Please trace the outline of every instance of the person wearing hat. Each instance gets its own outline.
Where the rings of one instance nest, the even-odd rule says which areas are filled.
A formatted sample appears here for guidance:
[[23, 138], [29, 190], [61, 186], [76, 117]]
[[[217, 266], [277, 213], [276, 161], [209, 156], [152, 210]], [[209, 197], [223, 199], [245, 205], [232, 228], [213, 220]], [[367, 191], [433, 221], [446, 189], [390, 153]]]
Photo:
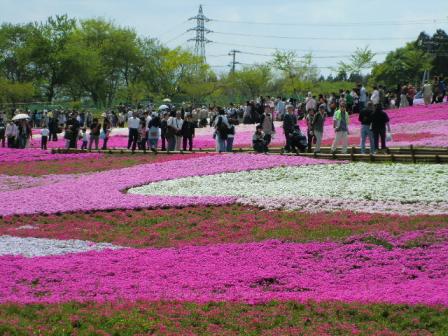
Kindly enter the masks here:
[[316, 143], [314, 151], [316, 153], [320, 153], [320, 148], [323, 136], [324, 124], [326, 116], [326, 105], [322, 103], [319, 107], [318, 111], [314, 116], [313, 120], [312, 121], [312, 126], [313, 134], [316, 140]]

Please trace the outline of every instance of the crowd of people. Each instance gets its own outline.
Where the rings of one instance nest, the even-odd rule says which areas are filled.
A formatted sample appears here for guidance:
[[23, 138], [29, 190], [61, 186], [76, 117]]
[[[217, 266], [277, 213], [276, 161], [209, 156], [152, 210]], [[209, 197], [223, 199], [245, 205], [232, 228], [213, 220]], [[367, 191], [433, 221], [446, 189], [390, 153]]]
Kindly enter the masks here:
[[[310, 91], [304, 99], [261, 97], [244, 105], [231, 104], [227, 107], [211, 106], [201, 106], [195, 107], [187, 104], [177, 107], [169, 103], [162, 105], [156, 110], [151, 103], [145, 107], [120, 104], [116, 109], [105, 112], [98, 118], [88, 111], [64, 110], [21, 111], [17, 110], [14, 114], [26, 112], [29, 118], [6, 122], [6, 114], [0, 112], [0, 145], [12, 148], [25, 148], [30, 146], [33, 127], [41, 129], [41, 149], [47, 149], [48, 141], [57, 141], [61, 133], [65, 140], [65, 148], [79, 148], [89, 150], [108, 149], [108, 143], [113, 127], [128, 127], [128, 141], [127, 148], [133, 152], [138, 149], [144, 151], [192, 151], [194, 147], [195, 129], [205, 127], [212, 127], [217, 152], [232, 152], [237, 124], [255, 124], [252, 142], [254, 151], [261, 153], [268, 152], [270, 144], [276, 133], [274, 121], [281, 122], [285, 137], [284, 152], [320, 152], [326, 119], [331, 117], [335, 135], [330, 151], [335, 152], [340, 144], [342, 153], [347, 151], [350, 126], [350, 114], [357, 114], [361, 124], [360, 141], [361, 153], [366, 153], [366, 144], [369, 139], [370, 154], [386, 148], [386, 143], [391, 136], [391, 130], [386, 109], [405, 107], [412, 105], [416, 96], [422, 97], [426, 105], [442, 102], [446, 94], [446, 86], [442, 76], [437, 76], [431, 84], [427, 80], [419, 92], [411, 85], [403, 86], [393, 92], [387, 90], [382, 86], [374, 86], [372, 92], [367, 92], [366, 88], [361, 84], [351, 90], [340, 90], [338, 94], [322, 95], [315, 96]], [[304, 120], [306, 124], [306, 132], [300, 129], [298, 120]]]

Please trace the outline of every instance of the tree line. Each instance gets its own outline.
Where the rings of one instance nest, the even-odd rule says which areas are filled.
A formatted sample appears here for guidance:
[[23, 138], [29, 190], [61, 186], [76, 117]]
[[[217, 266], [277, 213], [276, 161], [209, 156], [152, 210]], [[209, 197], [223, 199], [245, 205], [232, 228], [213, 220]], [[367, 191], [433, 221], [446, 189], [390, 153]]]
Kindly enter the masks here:
[[14, 103], [32, 101], [65, 101], [76, 102], [91, 101], [96, 107], [108, 107], [118, 102], [134, 103], [148, 99], [156, 100], [167, 97], [180, 101], [223, 103], [251, 99], [261, 94], [281, 95], [295, 97], [309, 90], [328, 93], [342, 89], [351, 89], [358, 81], [381, 83], [389, 87], [406, 82], [417, 83], [424, 70], [430, 70], [437, 74], [448, 73], [448, 35], [442, 30], [438, 30], [432, 37], [422, 32], [416, 40], [388, 54], [385, 61], [379, 65], [373, 62], [374, 53], [367, 48], [357, 50], [347, 63], [342, 62], [333, 70], [334, 74], [324, 78], [314, 63], [312, 53], [301, 57], [291, 51], [276, 51], [269, 62], [244, 67], [234, 72], [217, 74], [201, 58], [182, 48], [170, 49], [154, 38], [139, 36], [133, 28], [123, 27], [103, 19], [78, 20], [62, 15], [48, 18], [45, 22], [21, 24], [4, 23], [0, 27], [0, 103]]

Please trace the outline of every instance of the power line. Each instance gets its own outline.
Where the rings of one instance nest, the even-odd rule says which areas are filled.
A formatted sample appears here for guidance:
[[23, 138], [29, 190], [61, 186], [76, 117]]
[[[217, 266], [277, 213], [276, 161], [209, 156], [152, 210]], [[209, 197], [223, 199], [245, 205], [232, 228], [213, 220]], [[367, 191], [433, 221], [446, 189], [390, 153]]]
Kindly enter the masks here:
[[182, 22], [181, 23], [176, 25], [170, 29], [160, 34], [159, 34], [158, 38], [161, 39], [161, 37], [171, 33], [181, 26], [187, 23], [189, 21], [187, 20], [186, 20]]
[[[270, 50], [292, 51], [301, 52], [310, 52], [315, 53], [320, 52], [324, 53], [328, 52], [335, 53], [339, 52], [343, 53], [347, 53], [349, 51], [345, 50], [330, 50], [332, 49], [324, 50], [320, 50], [298, 49], [288, 48], [274, 47], [262, 46], [246, 44], [235, 43], [231, 43], [216, 41], [211, 42], [214, 44], [231, 46], [235, 46], [249, 48], [257, 49]], [[381, 51], [377, 53], [386, 53], [389, 51]]]
[[165, 42], [165, 44], [167, 44], [174, 41], [187, 34], [187, 32], [184, 32], [180, 34]]
[[216, 19], [210, 19], [210, 21], [216, 22], [241, 24], [260, 25], [288, 26], [308, 26], [331, 27], [339, 27], [362, 26], [382, 26], [405, 25], [419, 25], [448, 23], [448, 20], [445, 18], [441, 19], [417, 19], [413, 20], [393, 21], [362, 22], [353, 22], [331, 23], [307, 23], [303, 22], [297, 23], [275, 22], [267, 22], [247, 21]]
[[223, 35], [238, 36], [249, 37], [270, 38], [281, 39], [304, 40], [314, 40], [337, 41], [372, 41], [395, 40], [412, 40], [415, 38], [393, 37], [385, 37], [365, 38], [359, 37], [361, 38], [345, 38], [323, 37], [302, 37], [290, 36], [268, 35], [255, 34], [243, 33], [232, 33], [220, 32], [214, 31], [215, 34]]

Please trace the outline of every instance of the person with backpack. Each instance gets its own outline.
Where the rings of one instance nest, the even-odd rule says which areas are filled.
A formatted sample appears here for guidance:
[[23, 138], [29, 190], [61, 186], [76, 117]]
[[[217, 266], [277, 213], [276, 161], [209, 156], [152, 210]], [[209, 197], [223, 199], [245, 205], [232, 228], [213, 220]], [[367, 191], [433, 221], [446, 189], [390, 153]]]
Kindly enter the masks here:
[[218, 115], [215, 119], [213, 124], [215, 129], [214, 138], [215, 136], [216, 142], [216, 149], [218, 153], [226, 152], [227, 146], [226, 147], [226, 142], [228, 137], [230, 126], [228, 119], [225, 113], [224, 109], [223, 109], [219, 107], [218, 110]]

